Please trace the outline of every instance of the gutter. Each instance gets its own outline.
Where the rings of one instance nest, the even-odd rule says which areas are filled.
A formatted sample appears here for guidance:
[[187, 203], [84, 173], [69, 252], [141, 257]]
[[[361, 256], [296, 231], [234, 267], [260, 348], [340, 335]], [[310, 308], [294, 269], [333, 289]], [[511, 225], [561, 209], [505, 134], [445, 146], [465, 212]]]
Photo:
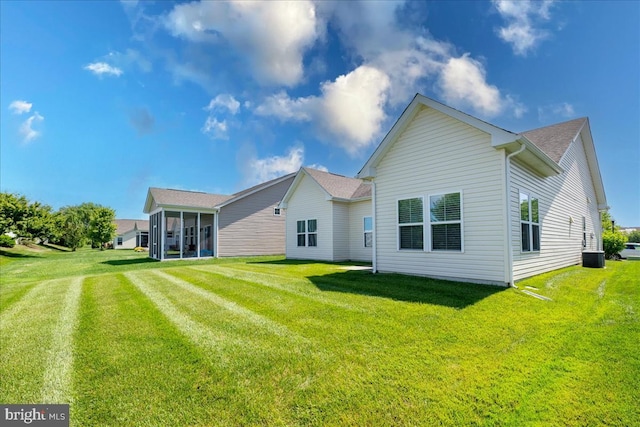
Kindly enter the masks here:
[[371, 181], [372, 189], [371, 187], [372, 193], [372, 220], [373, 224], [372, 235], [372, 241], [373, 245], [372, 250], [372, 273], [377, 273], [377, 235], [376, 231], [377, 227], [376, 212], [376, 184], [373, 180]]
[[507, 213], [507, 243], [508, 275], [508, 283], [510, 287], [515, 287], [513, 275], [513, 245], [512, 238], [513, 234], [512, 230], [513, 226], [512, 221], [512, 214], [510, 205], [511, 189], [511, 158], [525, 151], [526, 149], [526, 144], [521, 144], [520, 148], [516, 151], [506, 156], [506, 166], [505, 170], [506, 188], [506, 195], [507, 201], [506, 205]]

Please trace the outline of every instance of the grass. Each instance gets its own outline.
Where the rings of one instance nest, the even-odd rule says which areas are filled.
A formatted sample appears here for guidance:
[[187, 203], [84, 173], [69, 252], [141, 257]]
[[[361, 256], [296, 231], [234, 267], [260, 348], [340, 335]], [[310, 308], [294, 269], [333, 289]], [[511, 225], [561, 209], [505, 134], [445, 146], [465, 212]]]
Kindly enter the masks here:
[[0, 319], [0, 401], [8, 403], [71, 403], [71, 425], [360, 425], [635, 425], [640, 417], [640, 351], [640, 262], [607, 262], [607, 269], [586, 269], [576, 266], [528, 279], [517, 284], [552, 299], [545, 302], [516, 290], [395, 275], [373, 275], [366, 271], [345, 270], [343, 265], [286, 261], [277, 257], [155, 263], [132, 251], [80, 251], [38, 250], [18, 248], [1, 252]]

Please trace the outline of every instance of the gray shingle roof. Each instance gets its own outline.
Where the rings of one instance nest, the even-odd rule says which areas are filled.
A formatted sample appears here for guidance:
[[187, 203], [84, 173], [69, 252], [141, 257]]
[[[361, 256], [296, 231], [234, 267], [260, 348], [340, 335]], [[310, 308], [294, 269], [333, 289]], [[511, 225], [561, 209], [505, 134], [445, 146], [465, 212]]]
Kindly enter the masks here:
[[360, 179], [348, 177], [305, 167], [304, 170], [332, 197], [344, 199], [356, 199], [360, 198], [371, 197], [371, 185]]
[[587, 120], [586, 116], [581, 118], [523, 132], [521, 134], [531, 141], [554, 161], [559, 162], [571, 143]]
[[180, 190], [155, 188], [153, 187], [149, 189], [156, 204], [161, 205], [207, 208], [211, 208], [231, 198], [232, 196]]
[[114, 221], [117, 227], [116, 231], [117, 235], [121, 235], [132, 230], [137, 227], [139, 231], [149, 231], [149, 220], [131, 219], [116, 219]]

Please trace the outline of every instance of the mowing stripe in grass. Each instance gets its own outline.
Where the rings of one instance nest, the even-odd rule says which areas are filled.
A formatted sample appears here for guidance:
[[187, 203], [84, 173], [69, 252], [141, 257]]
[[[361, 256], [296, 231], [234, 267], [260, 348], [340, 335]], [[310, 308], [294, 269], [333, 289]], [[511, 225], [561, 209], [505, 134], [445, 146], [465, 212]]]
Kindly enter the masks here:
[[[280, 275], [261, 272], [249, 272], [229, 267], [223, 267], [216, 265], [208, 265], [206, 266], [192, 266], [186, 268], [221, 275], [246, 282], [252, 285], [258, 285], [266, 287], [291, 294], [323, 304], [328, 305], [355, 312], [365, 312], [365, 309], [328, 297], [318, 291], [317, 293], [313, 292], [307, 292], [296, 289], [290, 286], [280, 284], [285, 278], [289, 283], [296, 279], [286, 278]], [[304, 282], [308, 287], [308, 282]]]
[[28, 402], [37, 403], [41, 400], [44, 375], [48, 362], [49, 350], [53, 341], [53, 332], [61, 314], [61, 309], [69, 288], [70, 279], [60, 279], [41, 282], [0, 315], [0, 335], [2, 344], [0, 354], [0, 401], [7, 402]]
[[[251, 323], [267, 330], [272, 333], [280, 336], [301, 339], [301, 338], [284, 326], [272, 320], [260, 315], [233, 302], [223, 298], [215, 294], [176, 277], [161, 271], [152, 271], [151, 273], [166, 280], [187, 291], [195, 294], [241, 317]], [[150, 274], [146, 272], [143, 274]]]
[[148, 283], [148, 278], [140, 275], [135, 275], [132, 273], [124, 273], [124, 276], [146, 296], [165, 316], [171, 322], [196, 345], [212, 350], [216, 350], [220, 358], [220, 364], [224, 365], [228, 363], [228, 355], [229, 353], [222, 351], [222, 347], [233, 346], [245, 346], [245, 342], [239, 339], [232, 338], [214, 333], [211, 329], [200, 323], [195, 321], [189, 316], [183, 313], [167, 298], [154, 288], [154, 286]]
[[53, 337], [49, 353], [49, 357], [44, 376], [44, 383], [42, 389], [41, 403], [69, 403], [71, 396], [70, 390], [71, 372], [73, 361], [73, 334], [76, 327], [83, 277], [77, 277], [71, 282], [64, 301], [59, 320], [53, 332]]
[[53, 282], [51, 281], [44, 281], [32, 287], [19, 298], [16, 302], [0, 313], [0, 324], [7, 325], [11, 323], [21, 312], [33, 304], [33, 300], [38, 298], [43, 291]]

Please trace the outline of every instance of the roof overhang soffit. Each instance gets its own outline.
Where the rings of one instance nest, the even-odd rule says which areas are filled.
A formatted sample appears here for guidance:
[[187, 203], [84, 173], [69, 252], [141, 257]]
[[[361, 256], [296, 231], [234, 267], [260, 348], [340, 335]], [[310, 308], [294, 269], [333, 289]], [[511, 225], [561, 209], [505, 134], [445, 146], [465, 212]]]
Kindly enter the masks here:
[[523, 136], [519, 136], [516, 140], [493, 146], [497, 149], [504, 149], [507, 155], [519, 150], [522, 145], [527, 148], [515, 157], [517, 159], [542, 177], [548, 177], [558, 175], [564, 171], [562, 167], [555, 162], [532, 142]]

